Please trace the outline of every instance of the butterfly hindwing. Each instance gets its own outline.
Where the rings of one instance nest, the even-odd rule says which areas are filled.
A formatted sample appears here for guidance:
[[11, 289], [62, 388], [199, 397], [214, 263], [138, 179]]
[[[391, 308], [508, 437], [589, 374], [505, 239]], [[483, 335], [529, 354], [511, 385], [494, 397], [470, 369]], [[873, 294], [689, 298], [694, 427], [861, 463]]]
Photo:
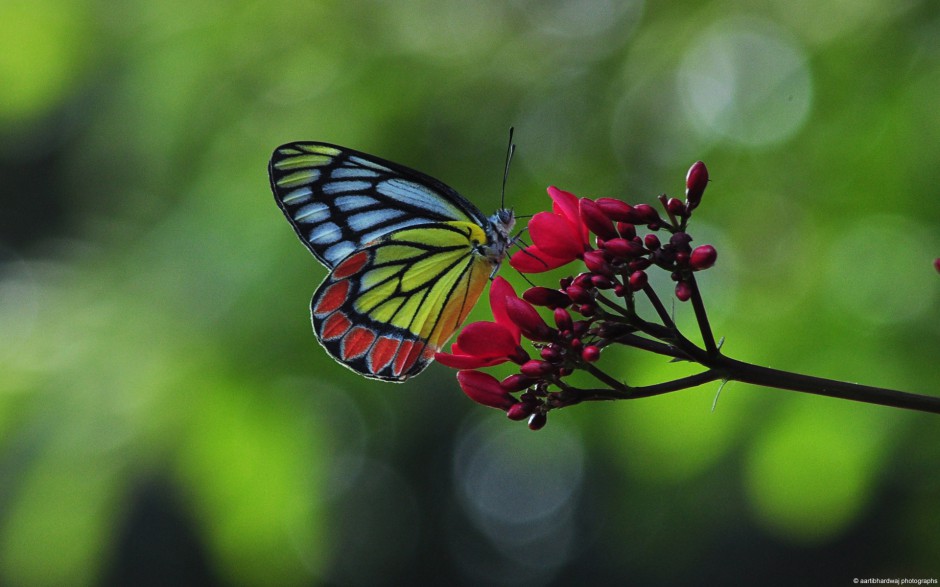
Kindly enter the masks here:
[[492, 263], [474, 252], [475, 241], [482, 236], [482, 229], [474, 223], [453, 221], [418, 225], [393, 232], [351, 254], [337, 264], [312, 298], [311, 311], [314, 329], [320, 342], [335, 359], [357, 372], [368, 377], [392, 381], [402, 381], [422, 371], [461, 324], [481, 294], [492, 268]]
[[312, 142], [296, 142], [283, 145], [275, 150], [269, 166], [269, 174], [276, 201], [302, 241], [321, 262], [331, 267], [365, 245], [391, 232], [412, 226], [436, 222], [460, 221], [483, 225], [488, 221], [478, 209], [452, 189], [441, 182], [422, 173], [368, 154], [326, 143]]

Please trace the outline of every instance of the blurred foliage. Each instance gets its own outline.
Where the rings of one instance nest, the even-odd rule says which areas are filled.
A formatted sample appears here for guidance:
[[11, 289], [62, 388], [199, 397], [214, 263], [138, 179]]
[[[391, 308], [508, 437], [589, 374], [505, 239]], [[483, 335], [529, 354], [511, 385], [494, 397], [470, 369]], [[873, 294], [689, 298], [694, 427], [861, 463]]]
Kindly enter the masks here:
[[[930, 262], [940, 254], [939, 144], [940, 4], [926, 0], [686, 2], [352, 0], [348, 2], [5, 0], [0, 6], [0, 373], [0, 584], [344, 584], [843, 584], [855, 577], [939, 577], [940, 423], [936, 417], [731, 383], [713, 406], [717, 385], [635, 402], [582, 406], [552, 415], [546, 429], [535, 434], [462, 398], [451, 371], [439, 366], [401, 387], [360, 379], [326, 358], [310, 332], [305, 305], [325, 271], [304, 251], [271, 199], [264, 167], [274, 146], [298, 139], [336, 142], [418, 168], [453, 185], [487, 211], [497, 207], [506, 132], [514, 124], [519, 149], [506, 196], [519, 213], [533, 213], [546, 205], [545, 186], [553, 183], [581, 195], [652, 201], [660, 191], [680, 196], [688, 164], [703, 158], [713, 179], [692, 230], [697, 242], [716, 245], [720, 261], [701, 284], [715, 328], [733, 357], [784, 369], [939, 395], [940, 285]], [[682, 367], [625, 352], [611, 369], [632, 382], [678, 377]], [[677, 303], [678, 319], [691, 326], [687, 308]]]

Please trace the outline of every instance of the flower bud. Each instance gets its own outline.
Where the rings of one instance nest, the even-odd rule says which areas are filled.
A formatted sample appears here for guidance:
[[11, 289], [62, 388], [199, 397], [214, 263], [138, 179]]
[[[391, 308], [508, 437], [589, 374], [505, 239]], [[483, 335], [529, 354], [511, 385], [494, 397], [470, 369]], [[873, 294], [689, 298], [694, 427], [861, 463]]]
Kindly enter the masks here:
[[591, 279], [591, 283], [593, 287], [600, 289], [609, 289], [613, 287], [614, 283], [611, 279], [605, 276], [599, 275], [593, 275]]
[[539, 286], [528, 288], [523, 294], [523, 299], [533, 305], [551, 308], [567, 307], [571, 302], [570, 298], [561, 291]]
[[653, 234], [647, 234], [644, 238], [644, 243], [647, 249], [654, 251], [660, 248], [661, 244], [660, 240], [657, 235]]
[[596, 314], [596, 305], [592, 304], [582, 304], [578, 309], [579, 313], [586, 317], [590, 317]]
[[594, 345], [588, 345], [583, 348], [582, 353], [582, 358], [587, 362], [596, 362], [600, 358], [601, 350], [600, 348]]
[[594, 274], [589, 272], [584, 272], [575, 277], [573, 283], [578, 286], [586, 289], [592, 287], [592, 278]]
[[681, 281], [677, 283], [675, 290], [675, 294], [678, 299], [683, 302], [688, 301], [692, 295], [692, 291], [691, 287], [686, 281]]
[[565, 291], [572, 302], [579, 303], [586, 303], [593, 302], [593, 298], [588, 290], [578, 285], [570, 285]]
[[693, 250], [690, 257], [689, 264], [693, 271], [697, 271], [706, 269], [712, 266], [716, 262], [717, 256], [717, 251], [712, 245], [701, 245]]
[[553, 372], [555, 366], [545, 361], [535, 360], [531, 360], [520, 367], [520, 372], [524, 375], [533, 379], [540, 379]]
[[506, 410], [518, 401], [501, 387], [500, 383], [495, 377], [483, 372], [471, 370], [464, 370], [457, 373], [458, 383], [466, 395], [476, 402], [489, 407]]
[[547, 415], [541, 412], [536, 412], [529, 417], [528, 424], [529, 429], [535, 431], [539, 430], [544, 427], [547, 422]]
[[621, 237], [628, 240], [633, 239], [636, 235], [636, 229], [634, 224], [622, 222], [617, 222], [617, 229]]
[[[638, 257], [644, 253], [643, 246], [632, 240], [628, 240], [624, 238], [617, 238], [606, 241], [604, 249], [617, 257], [626, 258]], [[587, 261], [587, 253], [584, 260]]]
[[644, 271], [640, 270], [632, 273], [629, 278], [629, 285], [631, 290], [636, 291], [642, 290], [646, 286], [648, 282], [648, 275]]
[[530, 387], [535, 381], [519, 373], [515, 374], [512, 374], [500, 381], [500, 386], [508, 392], [512, 393], [524, 390]]
[[688, 233], [684, 232], [678, 232], [671, 235], [669, 243], [674, 247], [680, 250], [688, 247], [689, 243], [692, 241], [692, 237]]
[[638, 271], [647, 269], [648, 267], [652, 265], [652, 261], [647, 257], [641, 257], [628, 262], [628, 268], [632, 271]]
[[647, 224], [660, 223], [661, 219], [657, 211], [652, 206], [645, 204], [638, 204], [632, 209], [636, 216], [638, 224]]
[[625, 222], [633, 222], [635, 217], [633, 213], [633, 207], [623, 201], [612, 198], [598, 198], [595, 203], [605, 214], [609, 218], [614, 221]]
[[510, 407], [507, 411], [507, 417], [512, 420], [516, 421], [520, 421], [530, 417], [533, 414], [536, 404], [528, 402], [519, 402]]
[[554, 311], [554, 316], [555, 322], [559, 330], [564, 331], [570, 331], [573, 327], [573, 322], [570, 314], [565, 308], [556, 308]]
[[689, 213], [699, 205], [705, 189], [709, 180], [708, 171], [705, 165], [702, 161], [698, 161], [692, 165], [688, 171], [686, 179], [686, 200]]
[[667, 211], [676, 216], [682, 217], [686, 215], [686, 207], [683, 202], [676, 198], [669, 198], [666, 203], [666, 207]]
[[579, 204], [581, 220], [590, 231], [602, 239], [616, 238], [618, 235], [610, 218], [604, 213], [603, 209], [590, 199], [582, 198]]
[[540, 351], [540, 356], [545, 360], [551, 363], [557, 363], [561, 361], [563, 357], [562, 352], [554, 345], [548, 345], [550, 346], [543, 347]]
[[554, 338], [554, 332], [545, 322], [536, 310], [527, 302], [518, 298], [508, 297], [505, 300], [506, 313], [509, 317], [520, 329], [523, 334], [532, 341], [551, 342]]
[[613, 276], [613, 271], [604, 255], [603, 251], [595, 250], [586, 252], [585, 251], [583, 260], [586, 267], [591, 271], [595, 273], [607, 276]]

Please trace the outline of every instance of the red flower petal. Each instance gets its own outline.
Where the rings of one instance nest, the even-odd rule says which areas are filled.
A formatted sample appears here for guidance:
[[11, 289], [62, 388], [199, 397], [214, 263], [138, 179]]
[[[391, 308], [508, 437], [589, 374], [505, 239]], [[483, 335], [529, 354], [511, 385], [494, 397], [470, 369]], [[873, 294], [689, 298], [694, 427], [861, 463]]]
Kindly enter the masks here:
[[560, 258], [549, 255], [542, 251], [536, 246], [532, 245], [523, 250], [517, 251], [510, 257], [510, 265], [514, 268], [523, 273], [539, 273], [551, 270], [567, 264], [574, 259]]
[[508, 329], [512, 334], [517, 345], [520, 341], [520, 332], [518, 326], [510, 319], [506, 313], [506, 305], [505, 300], [508, 298], [518, 298], [517, 294], [507, 280], [498, 276], [491, 282], [489, 296], [490, 304], [496, 323], [501, 325]]
[[435, 354], [435, 360], [441, 364], [448, 367], [458, 369], [473, 369], [493, 366], [507, 362], [510, 359], [503, 357], [483, 358], [469, 355], [453, 354], [439, 352]]
[[500, 324], [489, 322], [475, 322], [464, 327], [457, 338], [457, 343], [464, 354], [470, 355], [482, 358], [507, 357], [515, 354], [519, 342], [507, 328]]
[[503, 410], [507, 410], [518, 401], [502, 388], [496, 378], [486, 373], [464, 369], [457, 374], [457, 380], [465, 394], [473, 400], [483, 405]]
[[544, 212], [539, 212], [533, 216], [528, 225], [529, 231], [534, 244], [541, 250], [557, 258], [566, 258], [572, 260], [584, 253], [584, 244], [576, 228], [563, 216]]
[[569, 192], [559, 189], [554, 186], [551, 186], [546, 190], [553, 201], [552, 209], [556, 215], [562, 215], [567, 218], [570, 223], [574, 226], [580, 225], [579, 202], [578, 197]]

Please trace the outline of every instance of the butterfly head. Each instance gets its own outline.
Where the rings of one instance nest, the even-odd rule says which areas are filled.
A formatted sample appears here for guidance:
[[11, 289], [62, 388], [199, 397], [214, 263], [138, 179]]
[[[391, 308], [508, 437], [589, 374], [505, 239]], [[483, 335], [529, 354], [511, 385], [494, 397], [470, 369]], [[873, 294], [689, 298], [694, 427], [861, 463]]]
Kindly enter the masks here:
[[513, 210], [504, 208], [498, 210], [495, 214], [490, 217], [486, 229], [487, 243], [481, 247], [480, 252], [498, 266], [502, 260], [513, 241], [512, 235], [512, 231], [515, 225], [515, 216]]

